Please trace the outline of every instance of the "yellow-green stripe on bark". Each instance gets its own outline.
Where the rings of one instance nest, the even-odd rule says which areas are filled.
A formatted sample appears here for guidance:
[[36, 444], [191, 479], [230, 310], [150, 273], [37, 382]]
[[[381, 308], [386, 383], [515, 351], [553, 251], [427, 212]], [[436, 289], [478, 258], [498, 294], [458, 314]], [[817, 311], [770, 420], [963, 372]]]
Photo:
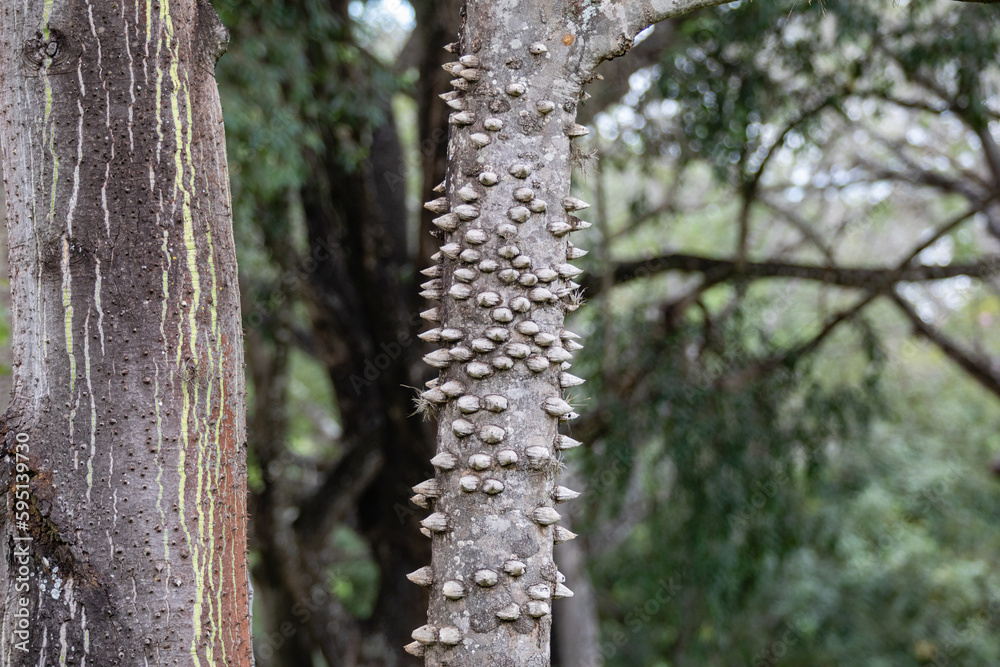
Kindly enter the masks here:
[[[0, 512], [2, 538], [31, 537], [30, 632], [20, 650], [7, 640], [0, 651], [0, 667], [55, 663], [118, 666], [251, 664], [245, 513], [245, 426], [241, 328], [223, 132], [213, 68], [223, 30], [208, 2], [197, 0], [127, 0], [125, 5], [87, 0], [49, 0], [37, 4], [0, 1], [0, 133], [8, 198], [15, 340], [14, 397], [1, 438], [10, 453], [25, 436], [30, 441], [27, 521]], [[7, 587], [0, 617], [0, 638], [16, 636], [16, 571], [0, 562], [0, 585]], [[13, 485], [17, 470], [0, 464], [0, 480]]]

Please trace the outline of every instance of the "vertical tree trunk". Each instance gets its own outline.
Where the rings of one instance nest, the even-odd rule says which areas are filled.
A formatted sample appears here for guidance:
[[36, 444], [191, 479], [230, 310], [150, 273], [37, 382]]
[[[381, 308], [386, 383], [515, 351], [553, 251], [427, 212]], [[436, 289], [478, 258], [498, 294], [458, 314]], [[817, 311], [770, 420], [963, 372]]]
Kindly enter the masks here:
[[0, 1], [0, 138], [7, 189], [14, 320], [14, 391], [3, 425], [4, 464], [0, 468], [5, 501], [0, 524], [5, 551], [0, 563], [2, 606], [0, 665], [251, 665], [245, 521], [245, 427], [242, 343], [222, 116], [213, 73], [227, 36], [210, 5], [202, 0], [95, 2], [90, 0]]
[[[573, 416], [560, 387], [577, 381], [563, 371], [577, 343], [563, 328], [564, 311], [573, 307], [575, 270], [567, 262], [576, 256], [566, 232], [585, 226], [569, 214], [583, 205], [570, 199], [570, 139], [585, 131], [573, 123], [583, 83], [569, 57], [573, 47], [564, 43], [565, 21], [558, 2], [532, 2], [537, 11], [513, 11], [502, 3], [469, 2], [459, 47], [460, 61], [450, 66], [458, 89], [445, 100], [455, 109], [444, 198], [427, 205], [441, 215], [435, 221], [446, 237], [426, 295], [443, 300], [440, 307], [424, 316], [439, 326], [424, 336], [444, 345], [426, 359], [442, 370], [440, 381], [422, 396], [438, 409], [437, 477], [415, 489], [433, 500], [434, 512], [423, 524], [434, 536], [432, 569], [421, 574], [432, 582], [428, 624], [415, 632], [410, 651], [425, 652], [427, 665], [548, 664], [552, 597], [567, 594], [553, 560], [553, 543], [571, 536], [557, 524], [555, 477], [558, 451], [573, 443], [558, 435], [558, 423]], [[530, 14], [531, 29], [521, 29]]]
[[[440, 46], [456, 39], [460, 23], [460, 15], [464, 0], [421, 0], [413, 3], [420, 45], [415, 97], [418, 107], [419, 146], [421, 155], [421, 195], [425, 201], [439, 197], [432, 189], [443, 179], [447, 162], [448, 117], [449, 108], [438, 101], [438, 95], [447, 88], [451, 75], [441, 67], [453, 59], [453, 55], [443, 50]], [[419, 244], [416, 260], [420, 267], [428, 266], [432, 254], [438, 250], [439, 244], [430, 232], [435, 229], [431, 222], [436, 215], [425, 208], [421, 213]], [[420, 299], [414, 292], [413, 305]]]
[[415, 630], [407, 651], [424, 656], [426, 665], [510, 665], [538, 667], [549, 664], [552, 599], [571, 595], [553, 561], [553, 545], [574, 536], [559, 525], [555, 504], [578, 494], [555, 484], [560, 451], [580, 444], [558, 433], [559, 424], [575, 416], [562, 391], [582, 381], [567, 372], [578, 338], [563, 328], [565, 313], [577, 306], [576, 269], [569, 262], [583, 254], [567, 241], [570, 233], [590, 226], [573, 215], [588, 205], [569, 195], [572, 160], [570, 141], [587, 131], [575, 122], [578, 103], [597, 63], [628, 51], [636, 34], [650, 24], [695, 7], [719, 4], [711, 0], [602, 0], [468, 0], [459, 42], [449, 47], [459, 58], [449, 66], [455, 90], [442, 96], [452, 109], [447, 175], [440, 198], [428, 203], [445, 238], [435, 265], [428, 269], [424, 295], [442, 303], [423, 315], [436, 327], [421, 337], [443, 346], [424, 358], [442, 374], [421, 397], [426, 408], [436, 412], [439, 423], [435, 478], [415, 487], [418, 501], [434, 508], [422, 525], [433, 541], [432, 564], [411, 574], [410, 579], [431, 589], [428, 624]]
[[[7, 253], [6, 202], [6, 196], [1, 177], [0, 179], [0, 237], [0, 276], [9, 276], [9, 269], [7, 261]], [[9, 373], [0, 378], [0, 414], [6, 409], [10, 399], [11, 387], [11, 378]], [[0, 352], [0, 367], [10, 368], [12, 359], [10, 346], [5, 346]], [[0, 309], [6, 309], [9, 313], [11, 306], [11, 296], [9, 290], [0, 290]]]
[[595, 591], [586, 568], [586, 551], [580, 541], [574, 541], [565, 545], [558, 554], [557, 559], [559, 567], [570, 581], [574, 582], [574, 598], [560, 606], [560, 611], [554, 620], [554, 654], [558, 659], [553, 662], [561, 667], [597, 667], [603, 664], [600, 649], [600, 631]]

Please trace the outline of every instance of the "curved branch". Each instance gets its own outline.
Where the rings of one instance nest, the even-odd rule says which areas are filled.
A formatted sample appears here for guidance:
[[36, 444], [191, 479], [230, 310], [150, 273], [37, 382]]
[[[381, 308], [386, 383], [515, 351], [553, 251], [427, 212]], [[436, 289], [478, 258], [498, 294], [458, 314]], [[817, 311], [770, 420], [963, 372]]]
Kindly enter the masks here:
[[[934, 272], [944, 270], [949, 267], [910, 266], [919, 254], [974, 215], [993, 200], [995, 196], [975, 206], [970, 207], [944, 223], [917, 245], [892, 269], [845, 269], [849, 271], [866, 271], [878, 273], [869, 273], [861, 284], [851, 283], [842, 285], [848, 287], [862, 287], [880, 292], [893, 283], [904, 281], [937, 280], [959, 275], [982, 276], [993, 275], [1000, 258], [987, 257], [980, 261], [995, 267], [989, 270], [984, 266], [966, 265], [966, 270], [980, 273], [956, 273], [952, 276], [939, 274], [935, 277], [930, 277]], [[682, 254], [675, 254], [619, 265], [615, 272], [622, 271], [622, 278], [614, 280], [616, 284], [633, 278], [651, 275], [668, 270], [674, 270], [705, 273], [706, 279], [720, 282], [738, 274], [736, 262], [729, 260], [717, 260]], [[783, 274], [769, 275], [764, 274], [750, 277], [800, 277], [817, 280], [831, 270], [835, 273], [845, 270], [826, 267], [791, 265], [773, 262], [769, 263], [756, 263], [742, 267], [740, 275], [746, 275], [749, 266], [768, 267], [796, 267], [806, 275]], [[584, 284], [590, 296], [600, 291], [597, 282], [592, 279]], [[922, 268], [929, 272], [928, 277], [920, 278]], [[833, 284], [842, 284], [834, 281], [824, 280]], [[901, 278], [908, 275], [914, 278]]]
[[776, 213], [793, 228], [800, 232], [803, 238], [813, 244], [823, 255], [828, 265], [836, 264], [832, 248], [822, 239], [814, 228], [805, 220], [792, 210], [785, 209], [768, 197], [761, 197], [760, 200], [762, 204]]
[[639, 70], [658, 64], [675, 36], [678, 23], [668, 21], [656, 26], [655, 30], [644, 40], [632, 48], [627, 58], [614, 60], [601, 66], [603, 80], [592, 82], [588, 90], [592, 97], [579, 107], [577, 122], [586, 125], [592, 123], [597, 113], [620, 101], [630, 91], [630, 76]]
[[589, 42], [586, 48], [587, 57], [594, 64], [620, 56], [630, 49], [637, 35], [654, 24], [701, 9], [725, 4], [733, 0], [601, 0], [594, 15], [588, 17], [588, 12], [583, 11], [582, 21]]

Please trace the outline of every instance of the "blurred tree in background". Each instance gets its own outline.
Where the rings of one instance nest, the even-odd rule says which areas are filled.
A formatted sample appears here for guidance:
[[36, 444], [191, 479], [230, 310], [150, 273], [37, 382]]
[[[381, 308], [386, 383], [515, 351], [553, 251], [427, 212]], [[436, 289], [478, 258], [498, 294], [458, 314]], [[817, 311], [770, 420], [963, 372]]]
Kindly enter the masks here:
[[[1000, 454], [1000, 197], [999, 18], [995, 7], [938, 0], [889, 0], [861, 3], [737, 2], [655, 27], [624, 58], [605, 64], [580, 117], [597, 129], [578, 162], [578, 191], [594, 202], [586, 296], [573, 327], [588, 339], [574, 372], [587, 378], [572, 435], [586, 444], [566, 455], [566, 473], [586, 495], [569, 508], [577, 538], [556, 552], [577, 596], [555, 604], [555, 665], [994, 665], [1000, 663], [1000, 577], [997, 573]], [[424, 620], [425, 592], [404, 577], [430, 560], [409, 487], [429, 476], [433, 431], [411, 414], [413, 391], [432, 375], [422, 363], [417, 270], [429, 264], [431, 215], [418, 207], [444, 174], [447, 110], [435, 96], [447, 90], [443, 45], [454, 40], [461, 2], [223, 0], [215, 3], [234, 38], [219, 67], [230, 152], [247, 347], [256, 654], [261, 667], [417, 664], [400, 649]]]
[[254, 389], [251, 399], [251, 448], [259, 473], [252, 491], [253, 536], [258, 546], [254, 565], [261, 618], [257, 651], [262, 665], [303, 665], [322, 654], [328, 664], [398, 664], [399, 643], [420, 621], [424, 593], [407, 582], [404, 575], [426, 562], [430, 550], [422, 535], [401, 525], [414, 510], [407, 503], [409, 487], [422, 479], [431, 445], [423, 423], [408, 418], [413, 387], [423, 375], [414, 336], [418, 313], [407, 222], [405, 166], [392, 103], [406, 81], [377, 50], [381, 28], [357, 20], [348, 2], [249, 2], [223, 8], [223, 20], [233, 28], [232, 58], [219, 69], [220, 84], [229, 96], [231, 161], [238, 167], [233, 190], [245, 255], [241, 258], [249, 373]]

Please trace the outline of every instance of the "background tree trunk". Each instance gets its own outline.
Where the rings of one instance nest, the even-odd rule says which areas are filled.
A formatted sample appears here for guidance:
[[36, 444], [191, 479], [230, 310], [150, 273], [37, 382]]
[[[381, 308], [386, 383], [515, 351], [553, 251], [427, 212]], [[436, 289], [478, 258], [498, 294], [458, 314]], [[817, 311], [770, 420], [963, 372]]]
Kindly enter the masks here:
[[[574, 596], [560, 603], [558, 613], [554, 615], [552, 659], [553, 663], [559, 667], [597, 667], [602, 664], [597, 596], [587, 567], [589, 555], [589, 540], [580, 539], [571, 541], [561, 546], [556, 555], [556, 561], [559, 569], [573, 585]], [[583, 481], [577, 467], [571, 461], [562, 472], [561, 483], [572, 488], [583, 488]], [[574, 503], [565, 514], [569, 526], [579, 525], [579, 520], [588, 503]], [[588, 495], [587, 500], [592, 503], [599, 499]], [[578, 435], [578, 429], [574, 429], [574, 435]]]
[[245, 425], [242, 341], [222, 117], [213, 72], [227, 35], [207, 1], [183, 0], [115, 4], [72, 0], [25, 4], [4, 0], [0, 5], [0, 132], [7, 189], [14, 320], [14, 396], [4, 419], [2, 483], [6, 501], [0, 524], [7, 551], [0, 564], [3, 591], [2, 664], [161, 665], [248, 665], [251, 661], [245, 520]]
[[597, 606], [597, 596], [586, 569], [586, 550], [578, 540], [565, 545], [559, 552], [557, 558], [559, 567], [569, 581], [574, 582], [574, 597], [561, 605], [559, 612], [554, 618], [553, 662], [561, 667], [596, 667], [603, 664], [600, 649], [600, 630]]

